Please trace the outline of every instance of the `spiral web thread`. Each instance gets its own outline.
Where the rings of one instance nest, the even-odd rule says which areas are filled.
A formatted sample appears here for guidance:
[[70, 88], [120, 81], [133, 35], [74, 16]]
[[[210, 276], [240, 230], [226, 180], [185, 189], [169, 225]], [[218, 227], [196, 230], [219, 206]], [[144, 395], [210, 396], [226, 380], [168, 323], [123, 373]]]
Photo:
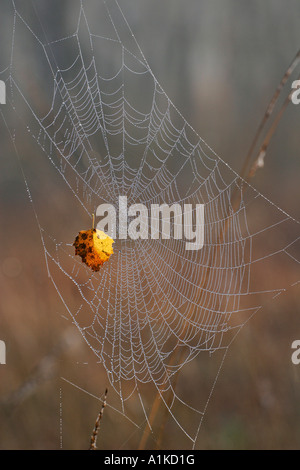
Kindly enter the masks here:
[[[117, 206], [119, 196], [127, 196], [128, 204], [143, 203], [150, 210], [151, 204], [205, 204], [204, 248], [187, 252], [184, 239], [115, 240], [115, 253], [99, 272], [93, 273], [76, 257], [70, 239], [53, 234], [41, 221], [39, 210], [35, 208], [49, 274], [74, 323], [107, 372], [111, 384], [120, 396], [124, 413], [127, 399], [137, 392], [149, 426], [149, 410], [144, 407], [141, 384], [152, 384], [178, 426], [194, 445], [207, 403], [200, 409], [193, 408], [177, 395], [171, 381], [182, 367], [203, 353], [210, 359], [217, 350], [226, 353], [232, 341], [243, 326], [260, 308], [263, 302], [276, 297], [285, 290], [285, 286], [268, 285], [258, 290], [252, 283], [254, 273], [271, 260], [283, 256], [297, 267], [298, 262], [294, 250], [299, 232], [298, 222], [272, 203], [242, 179], [206, 145], [170, 101], [154, 76], [133, 35], [116, 1], [102, 2], [99, 9], [105, 33], [93, 30], [88, 19], [88, 2], [78, 2], [78, 22], [73, 34], [49, 41], [41, 20], [38, 28], [34, 29], [27, 14], [17, 2], [13, 2], [13, 39], [10, 65], [0, 74], [7, 84], [10, 106], [18, 112], [18, 99], [22, 102], [31, 120], [26, 129], [39, 148], [39, 159], [44, 159], [57, 174], [73, 198], [74, 213], [78, 214], [78, 219], [91, 216], [99, 204], [108, 203]], [[51, 93], [49, 105], [41, 112], [24, 80], [17, 74], [16, 52], [25, 36], [31, 41], [38, 57], [47, 65]], [[62, 288], [56, 277], [58, 272], [76, 286], [79, 302], [75, 310], [69, 307]], [[191, 431], [182, 424], [174, 411], [176, 402], [180, 402], [196, 415], [198, 425]], [[267, 207], [271, 218], [262, 220], [256, 215]], [[288, 240], [277, 235], [284, 232], [293, 234]], [[238, 207], [233, 207], [233, 196], [238, 194]], [[26, 180], [31, 198], [30, 181]]]

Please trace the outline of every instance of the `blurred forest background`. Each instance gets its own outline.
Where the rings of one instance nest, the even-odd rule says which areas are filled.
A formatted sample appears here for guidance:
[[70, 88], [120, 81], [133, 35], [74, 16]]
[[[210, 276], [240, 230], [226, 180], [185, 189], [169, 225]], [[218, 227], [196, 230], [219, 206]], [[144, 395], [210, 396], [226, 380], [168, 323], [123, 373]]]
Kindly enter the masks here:
[[[258, 125], [283, 74], [300, 47], [300, 4], [297, 0], [141, 0], [120, 0], [120, 5], [154, 74], [169, 97], [196, 131], [221, 158], [239, 173]], [[2, 120], [0, 130], [1, 253], [0, 264], [0, 337], [7, 344], [7, 364], [0, 367], [0, 449], [56, 449], [61, 448], [88, 449], [89, 439], [101, 402], [64, 382], [61, 377], [75, 382], [95, 396], [102, 395], [107, 385], [105, 374], [71, 323], [64, 319], [67, 314], [61, 301], [48, 278], [38, 229], [28, 197], [19, 163]], [[296, 287], [259, 312], [244, 328], [230, 349], [204, 419], [197, 445], [201, 449], [300, 449], [300, 367], [291, 363], [291, 343], [300, 337], [300, 306], [299, 291]], [[290, 105], [273, 137], [263, 169], [257, 173], [253, 185], [268, 198], [295, 218], [299, 218], [299, 185], [300, 107]], [[28, 8], [38, 4], [39, 18], [53, 40], [72, 33], [77, 12], [74, 0], [27, 1]], [[128, 420], [106, 408], [99, 438], [99, 448], [136, 448], [144, 430], [128, 430]], [[0, 41], [0, 71], [8, 66], [12, 42], [12, 9], [9, 1], [1, 0]], [[190, 443], [179, 440], [171, 442], [167, 433], [163, 446], [167, 448], [185, 448]], [[98, 2], [90, 2], [96, 27], [100, 8]], [[34, 63], [36, 59], [29, 48], [23, 60]], [[30, 149], [24, 148], [26, 165], [30, 166]], [[279, 268], [275, 275], [282, 279], [287, 274]], [[42, 68], [34, 83], [38, 82], [45, 72]], [[148, 447], [156, 446], [150, 439]]]

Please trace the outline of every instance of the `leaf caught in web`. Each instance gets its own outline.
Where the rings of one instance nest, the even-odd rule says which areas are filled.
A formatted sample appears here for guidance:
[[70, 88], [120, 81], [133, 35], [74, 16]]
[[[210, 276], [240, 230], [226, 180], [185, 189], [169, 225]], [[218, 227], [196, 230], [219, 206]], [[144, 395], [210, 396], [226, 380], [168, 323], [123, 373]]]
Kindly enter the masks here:
[[80, 231], [75, 240], [73, 244], [75, 247], [75, 255], [79, 255], [82, 259], [82, 261], [94, 271], [99, 271], [104, 262], [108, 261], [113, 252], [112, 244], [114, 243], [114, 240], [103, 232], [95, 229], [91, 229], [87, 230]]

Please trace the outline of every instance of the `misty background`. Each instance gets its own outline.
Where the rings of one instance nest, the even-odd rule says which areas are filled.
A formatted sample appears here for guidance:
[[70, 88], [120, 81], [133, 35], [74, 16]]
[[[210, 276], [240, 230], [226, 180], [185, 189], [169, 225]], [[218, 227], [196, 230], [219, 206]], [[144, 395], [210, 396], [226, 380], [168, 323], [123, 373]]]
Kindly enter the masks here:
[[[240, 171], [258, 125], [277, 86], [300, 46], [300, 4], [298, 0], [156, 0], [120, 0], [120, 6], [156, 78], [170, 99], [195, 130], [218, 155], [236, 171]], [[0, 399], [1, 403], [0, 448], [59, 448], [62, 437], [60, 407], [63, 399], [65, 416], [64, 447], [86, 449], [100, 403], [77, 391], [63, 398], [60, 376], [72, 375], [97, 396], [104, 389], [105, 374], [83, 363], [93, 363], [92, 354], [62, 318], [66, 313], [48, 278], [36, 222], [27, 195], [21, 170], [3, 121], [0, 128], [0, 193], [1, 224], [0, 299], [0, 338], [7, 344], [7, 364], [0, 367]], [[291, 342], [300, 337], [299, 318], [299, 293], [295, 288], [248, 323], [231, 348], [208, 409], [199, 438], [199, 448], [299, 448], [300, 436], [299, 368], [291, 363]], [[291, 104], [284, 115], [270, 145], [263, 169], [259, 170], [252, 184], [264, 195], [295, 218], [299, 219], [299, 181], [300, 107]], [[72, 34], [78, 13], [78, 3], [73, 0], [41, 0], [15, 3], [41, 38], [44, 33], [51, 42]], [[0, 37], [0, 71], [7, 76], [12, 44], [13, 10], [10, 2], [1, 0]], [[100, 436], [103, 448], [122, 446], [128, 431], [126, 420], [120, 421], [118, 416], [107, 416], [105, 435]], [[34, 70], [32, 77], [27, 77], [28, 87], [39, 84], [39, 94], [43, 87], [46, 70], [28, 44], [21, 60]], [[98, 23], [99, 1], [87, 1], [89, 17], [96, 31]], [[24, 147], [25, 167], [30, 169], [32, 148]], [[141, 436], [141, 430], [126, 445], [134, 449]], [[80, 359], [80, 365], [73, 364], [74, 352]], [[177, 448], [188, 446], [178, 438]], [[163, 444], [170, 449], [167, 432]], [[87, 410], [82, 414], [73, 412], [81, 409]], [[276, 273], [280, 279], [284, 271]]]

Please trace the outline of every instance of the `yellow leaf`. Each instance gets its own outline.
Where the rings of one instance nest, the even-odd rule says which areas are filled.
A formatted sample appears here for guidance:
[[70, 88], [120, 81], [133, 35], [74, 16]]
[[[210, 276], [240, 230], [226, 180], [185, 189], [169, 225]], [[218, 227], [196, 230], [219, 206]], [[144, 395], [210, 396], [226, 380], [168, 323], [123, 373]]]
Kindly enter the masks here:
[[115, 241], [113, 239], [103, 232], [99, 230], [94, 229], [80, 231], [75, 240], [73, 244], [75, 247], [75, 255], [79, 255], [82, 259], [82, 261], [94, 271], [99, 271], [104, 262], [108, 260], [113, 253], [112, 245]]

